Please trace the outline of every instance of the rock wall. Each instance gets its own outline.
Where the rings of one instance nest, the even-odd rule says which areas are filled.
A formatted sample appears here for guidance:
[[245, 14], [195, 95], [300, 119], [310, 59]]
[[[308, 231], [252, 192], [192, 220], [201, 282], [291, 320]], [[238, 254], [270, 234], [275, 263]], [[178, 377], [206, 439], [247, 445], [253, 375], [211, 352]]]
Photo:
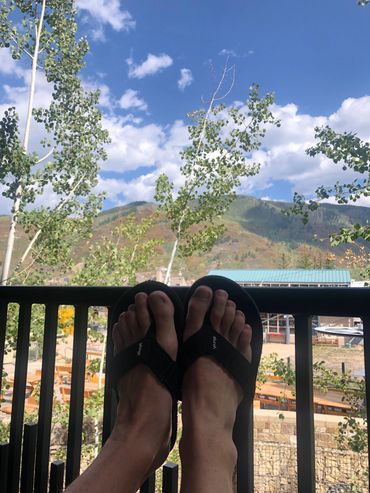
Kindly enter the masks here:
[[[254, 413], [255, 487], [255, 493], [290, 493], [297, 492], [297, 481], [296, 418], [293, 412], [281, 412], [285, 419], [279, 419], [280, 412], [255, 409]], [[338, 449], [336, 438], [338, 427], [338, 422], [344, 419], [340, 417], [315, 414], [315, 444], [316, 466], [316, 493], [341, 492], [364, 493], [368, 492], [367, 483], [367, 454], [360, 454], [349, 451], [342, 451]], [[344, 489], [329, 489], [338, 485], [349, 485]]]

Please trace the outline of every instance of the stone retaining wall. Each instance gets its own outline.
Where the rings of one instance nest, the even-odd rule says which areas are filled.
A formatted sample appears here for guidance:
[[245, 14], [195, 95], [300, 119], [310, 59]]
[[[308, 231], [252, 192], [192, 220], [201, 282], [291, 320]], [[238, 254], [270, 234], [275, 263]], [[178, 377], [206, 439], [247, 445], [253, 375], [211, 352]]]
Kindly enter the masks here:
[[[283, 412], [284, 419], [278, 419], [279, 412], [255, 409], [254, 425], [255, 447], [255, 493], [292, 493], [297, 491], [296, 417], [294, 412]], [[359, 454], [354, 452], [338, 450], [336, 439], [338, 428], [338, 422], [344, 419], [340, 417], [315, 414], [315, 443], [316, 465], [316, 493], [327, 493], [331, 487], [340, 484], [355, 484], [359, 489], [337, 490], [342, 492], [367, 493], [367, 454]]]

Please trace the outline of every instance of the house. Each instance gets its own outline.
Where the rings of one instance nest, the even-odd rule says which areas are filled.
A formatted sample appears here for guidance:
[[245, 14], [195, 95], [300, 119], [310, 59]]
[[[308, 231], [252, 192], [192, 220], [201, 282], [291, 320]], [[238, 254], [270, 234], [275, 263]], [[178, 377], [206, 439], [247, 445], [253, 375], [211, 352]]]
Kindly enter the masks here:
[[[226, 277], [233, 280], [244, 287], [320, 287], [351, 287], [350, 271], [345, 269], [241, 269], [235, 270], [227, 269], [217, 269], [209, 271], [209, 275], [218, 275]], [[275, 342], [290, 343], [294, 341], [294, 317], [289, 314], [261, 313], [264, 330], [264, 338], [266, 342]], [[342, 318], [338, 320], [331, 317], [321, 317], [317, 316], [313, 318], [313, 327], [320, 325], [329, 325], [331, 324], [351, 327], [355, 324], [353, 319]]]

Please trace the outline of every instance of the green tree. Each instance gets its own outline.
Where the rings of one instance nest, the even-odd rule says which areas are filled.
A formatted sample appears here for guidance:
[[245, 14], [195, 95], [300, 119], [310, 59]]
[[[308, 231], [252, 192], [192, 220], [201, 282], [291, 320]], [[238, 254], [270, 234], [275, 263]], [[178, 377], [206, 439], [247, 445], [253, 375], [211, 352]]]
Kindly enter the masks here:
[[238, 106], [227, 107], [217, 102], [225, 97], [220, 95], [227, 74], [231, 69], [226, 64], [221, 78], [212, 96], [207, 109], [201, 109], [188, 114], [191, 121], [188, 130], [190, 144], [181, 153], [182, 164], [181, 173], [185, 181], [176, 194], [173, 185], [165, 174], [160, 175], [156, 184], [155, 200], [160, 203], [160, 210], [164, 212], [168, 219], [175, 237], [166, 273], [165, 282], [169, 282], [174, 259], [177, 254], [184, 257], [210, 250], [225, 229], [220, 220], [236, 196], [236, 190], [243, 177], [257, 175], [261, 166], [257, 163], [250, 163], [246, 160], [252, 152], [259, 149], [268, 124], [280, 126], [279, 122], [270, 111], [274, 99], [272, 94], [268, 93], [263, 97], [259, 97], [259, 89], [257, 85], [252, 85], [247, 103], [248, 111], [246, 115]]
[[[96, 183], [99, 161], [107, 158], [103, 146], [108, 140], [108, 134], [101, 126], [101, 114], [98, 108], [99, 92], [85, 91], [78, 76], [89, 48], [86, 38], [76, 39], [77, 24], [72, 0], [34, 1], [12, 0], [0, 0], [0, 48], [9, 49], [13, 58], [21, 63], [25, 57], [31, 64], [28, 105], [23, 137], [20, 136], [19, 119], [15, 107], [7, 109], [0, 123], [0, 183], [4, 185], [3, 195], [12, 201], [12, 215], [1, 279], [4, 285], [8, 281], [14, 246], [16, 229], [21, 225], [29, 235], [29, 242], [18, 266], [18, 271], [23, 271], [27, 259], [32, 255], [32, 262], [55, 265], [68, 261], [70, 248], [77, 237], [89, 234], [93, 219], [101, 206], [102, 197], [91, 192]], [[38, 71], [43, 73], [52, 90], [51, 105], [41, 108], [33, 107]], [[57, 196], [57, 205], [30, 209], [38, 196], [44, 193], [46, 185]], [[31, 126], [43, 129], [44, 135], [39, 147], [43, 151], [37, 152], [30, 149]]]
[[147, 238], [157, 214], [153, 214], [140, 220], [135, 219], [135, 215], [128, 215], [123, 222], [114, 228], [108, 237], [104, 237], [101, 242], [92, 245], [87, 256], [83, 261], [82, 267], [79, 273], [73, 278], [73, 283], [79, 285], [94, 285], [98, 286], [121, 285], [133, 285], [136, 281], [136, 276], [138, 271], [146, 269], [149, 263], [154, 256], [156, 248], [160, 245], [160, 241]]
[[[345, 183], [337, 181], [333, 186], [319, 186], [315, 192], [316, 198], [308, 201], [302, 194], [294, 193], [294, 204], [290, 212], [301, 215], [304, 223], [308, 223], [310, 211], [315, 211], [320, 206], [320, 201], [333, 196], [339, 204], [346, 204], [355, 202], [362, 198], [370, 196], [370, 143], [361, 140], [356, 134], [350, 132], [338, 133], [329, 127], [315, 128], [315, 137], [318, 141], [315, 146], [306, 150], [307, 154], [311, 156], [322, 154], [341, 166], [344, 171], [357, 173], [357, 177], [349, 180]], [[370, 240], [370, 223], [361, 224], [356, 223], [348, 227], [344, 227], [330, 235], [330, 241], [333, 246], [345, 243], [353, 243], [357, 240]]]

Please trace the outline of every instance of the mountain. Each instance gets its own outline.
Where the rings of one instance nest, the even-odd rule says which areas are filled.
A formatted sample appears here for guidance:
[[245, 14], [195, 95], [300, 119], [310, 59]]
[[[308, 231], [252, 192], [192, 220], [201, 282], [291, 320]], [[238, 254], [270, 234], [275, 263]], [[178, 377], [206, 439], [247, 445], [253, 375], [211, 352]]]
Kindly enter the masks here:
[[[363, 223], [370, 220], [370, 209], [365, 207], [343, 206], [324, 204], [312, 215], [308, 224], [304, 225], [300, 217], [294, 216], [286, 216], [281, 212], [290, 208], [291, 203], [268, 201], [248, 196], [238, 196], [222, 220], [226, 227], [225, 233], [210, 252], [185, 259], [176, 259], [174, 272], [181, 271], [186, 279], [192, 279], [205, 274], [212, 268], [321, 268], [337, 266], [343, 267], [340, 261], [349, 245], [344, 245], [334, 248], [330, 246], [328, 238], [330, 234], [356, 222]], [[136, 202], [128, 205], [102, 212], [97, 219], [94, 232], [95, 239], [106, 234], [128, 214], [132, 213], [141, 218], [156, 209], [154, 204], [143, 202]], [[163, 247], [159, 249], [152, 270], [160, 266], [166, 266], [174, 237], [165, 219], [160, 217], [153, 229], [152, 236], [163, 241]], [[370, 245], [364, 243], [366, 251], [370, 254]]]
[[[238, 196], [223, 219], [226, 229], [225, 233], [210, 252], [185, 259], [176, 259], [174, 273], [181, 271], [185, 279], [193, 279], [215, 268], [315, 268], [339, 266], [348, 245], [332, 248], [328, 240], [329, 234], [356, 222], [363, 223], [370, 220], [370, 208], [324, 204], [313, 214], [308, 224], [304, 225], [298, 216], [284, 216], [282, 212], [290, 207], [290, 203], [262, 200], [247, 196]], [[144, 202], [135, 202], [124, 206], [111, 209], [100, 213], [95, 222], [93, 236], [89, 243], [98, 242], [129, 214], [133, 214], [138, 218], [146, 216], [155, 210], [155, 204]], [[157, 268], [166, 266], [174, 237], [165, 218], [160, 216], [151, 231], [151, 237], [163, 240], [163, 246], [159, 248], [155, 259], [150, 267], [150, 274]], [[4, 252], [9, 217], [0, 216], [0, 250]], [[19, 231], [16, 256], [19, 257], [25, 246], [25, 235]], [[75, 256], [79, 261], [87, 252], [89, 246], [85, 243], [78, 246]], [[370, 245], [364, 244], [366, 251], [370, 254]]]

